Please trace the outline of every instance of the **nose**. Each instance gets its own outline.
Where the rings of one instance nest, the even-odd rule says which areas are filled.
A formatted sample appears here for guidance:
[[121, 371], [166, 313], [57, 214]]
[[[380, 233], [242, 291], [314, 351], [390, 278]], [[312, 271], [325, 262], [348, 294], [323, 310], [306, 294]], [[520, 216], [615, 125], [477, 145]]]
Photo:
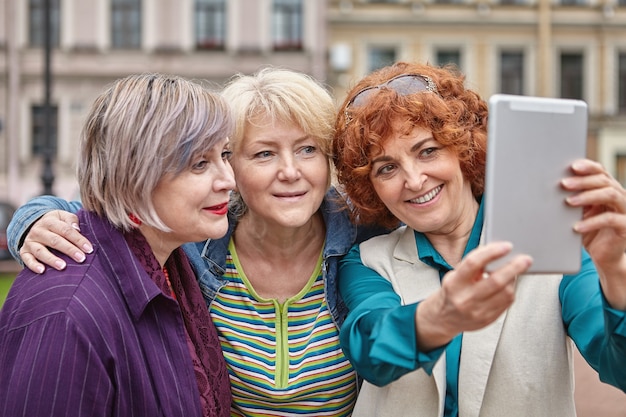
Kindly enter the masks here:
[[216, 191], [225, 190], [234, 190], [236, 185], [235, 181], [233, 169], [228, 160], [223, 160], [221, 165], [219, 167], [219, 172], [215, 181], [214, 182], [214, 186]]
[[301, 173], [296, 158], [292, 155], [280, 157], [280, 164], [278, 172], [278, 179], [282, 181], [294, 181], [300, 178]]
[[422, 171], [418, 169], [413, 169], [410, 171], [404, 171], [404, 178], [405, 176], [404, 185], [406, 189], [417, 191], [421, 189], [428, 178], [426, 174]]

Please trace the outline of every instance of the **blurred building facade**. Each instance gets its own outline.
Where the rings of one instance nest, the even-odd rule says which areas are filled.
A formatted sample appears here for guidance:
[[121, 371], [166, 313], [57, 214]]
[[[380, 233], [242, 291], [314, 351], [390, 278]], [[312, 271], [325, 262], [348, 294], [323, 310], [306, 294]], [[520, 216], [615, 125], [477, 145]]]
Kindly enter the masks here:
[[[467, 76], [468, 83], [485, 97], [495, 93], [504, 93], [585, 99], [590, 108], [588, 156], [600, 161], [626, 185], [626, 0], [144, 0], [51, 0], [52, 6], [52, 86], [55, 194], [65, 198], [75, 198], [74, 164], [80, 127], [93, 99], [110, 81], [133, 72], [167, 72], [221, 84], [236, 72], [250, 73], [265, 65], [277, 65], [307, 72], [329, 86], [340, 103], [347, 89], [362, 76], [379, 67], [398, 60], [420, 60], [438, 64], [455, 63]], [[0, 198], [20, 204], [41, 192], [42, 105], [44, 92], [43, 13], [43, 0], [0, 0]]]
[[[64, 198], [76, 198], [78, 194], [74, 174], [80, 128], [92, 102], [108, 83], [129, 73], [154, 72], [170, 73], [215, 83], [216, 88], [236, 72], [250, 73], [265, 65], [279, 65], [306, 72], [320, 79], [325, 78], [327, 42], [325, 27], [326, 1], [278, 0], [49, 0], [51, 5], [51, 39], [53, 47], [51, 56], [52, 148], [55, 156], [53, 193]], [[42, 192], [43, 109], [44, 95], [44, 0], [0, 0], [0, 195], [0, 200], [8, 200], [17, 205]]]
[[599, 161], [626, 186], [626, 0], [373, 0], [330, 0], [328, 13], [329, 31], [329, 79], [334, 86], [336, 97], [342, 97], [353, 82], [374, 69], [394, 61], [417, 60], [438, 64], [455, 63], [467, 76], [467, 82], [485, 98], [495, 93], [503, 93], [581, 99], [587, 102], [589, 107], [588, 156]]

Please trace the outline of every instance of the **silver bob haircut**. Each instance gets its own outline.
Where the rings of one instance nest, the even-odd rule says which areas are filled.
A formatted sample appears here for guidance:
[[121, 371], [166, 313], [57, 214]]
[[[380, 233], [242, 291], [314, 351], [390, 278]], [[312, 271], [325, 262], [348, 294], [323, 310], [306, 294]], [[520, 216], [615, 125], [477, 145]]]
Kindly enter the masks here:
[[128, 230], [134, 226], [128, 216], [132, 212], [145, 224], [166, 231], [170, 231], [156, 213], [152, 199], [153, 192], [160, 180], [167, 174], [175, 177], [190, 167], [194, 158], [207, 152], [217, 143], [230, 135], [235, 127], [230, 109], [219, 93], [213, 92], [198, 83], [175, 76], [159, 74], [140, 74], [127, 76], [111, 84], [94, 102], [81, 133], [77, 175], [83, 207], [106, 218], [118, 228]]

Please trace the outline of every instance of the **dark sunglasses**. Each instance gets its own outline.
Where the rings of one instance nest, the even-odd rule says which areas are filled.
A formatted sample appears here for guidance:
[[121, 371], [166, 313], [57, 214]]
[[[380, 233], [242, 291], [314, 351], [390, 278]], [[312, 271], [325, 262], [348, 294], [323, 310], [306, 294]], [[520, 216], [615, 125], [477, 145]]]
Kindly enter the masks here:
[[372, 95], [377, 93], [381, 88], [388, 88], [403, 96], [414, 94], [423, 91], [427, 91], [437, 93], [437, 87], [430, 77], [424, 75], [414, 74], [401, 74], [379, 85], [367, 87], [359, 91], [347, 104], [344, 111], [347, 125], [352, 119], [349, 113], [349, 108], [363, 106], [369, 99]]

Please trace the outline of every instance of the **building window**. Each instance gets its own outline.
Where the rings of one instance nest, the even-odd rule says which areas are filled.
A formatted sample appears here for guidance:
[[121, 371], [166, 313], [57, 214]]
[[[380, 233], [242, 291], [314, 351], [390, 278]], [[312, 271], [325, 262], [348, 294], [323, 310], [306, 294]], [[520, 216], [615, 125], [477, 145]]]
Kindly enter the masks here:
[[616, 160], [616, 179], [623, 185], [621, 186], [626, 186], [626, 155], [624, 154], [619, 153], [615, 156]]
[[587, 1], [585, 0], [560, 0], [560, 4], [562, 5], [571, 6], [582, 6], [587, 4]]
[[367, 67], [368, 72], [372, 72], [383, 67], [393, 64], [396, 60], [396, 50], [392, 47], [384, 47], [372, 46], [368, 48], [367, 60], [368, 58]]
[[623, 114], [626, 113], [626, 52], [621, 52], [623, 53], [619, 53], [618, 60], [618, 112]]
[[524, 95], [524, 87], [523, 83], [524, 77], [524, 56], [523, 52], [503, 51], [500, 55], [500, 92], [507, 94]]
[[141, 47], [141, 0], [111, 0], [111, 21], [112, 47], [118, 49], [136, 49]]
[[[45, 39], [45, 19], [44, 0], [29, 0], [29, 44], [33, 47], [44, 47]], [[54, 48], [59, 46], [60, 24], [60, 0], [50, 0], [50, 28], [51, 44]]]
[[275, 50], [301, 50], [303, 45], [302, 38], [303, 29], [302, 24], [303, 17], [302, 14], [302, 0], [273, 0], [273, 18], [272, 22], [273, 26], [273, 45]]
[[503, 5], [523, 5], [528, 4], [528, 0], [500, 0], [499, 3]]
[[196, 0], [195, 5], [195, 22], [196, 44], [196, 49], [210, 49], [223, 50], [225, 46], [226, 20], [226, 7], [225, 0]]
[[450, 64], [455, 66], [460, 69], [461, 67], [461, 51], [458, 49], [441, 49], [436, 51], [436, 62], [438, 66], [444, 66]]
[[[46, 148], [45, 110], [45, 106], [41, 105], [33, 105], [31, 109], [32, 131], [32, 155], [43, 155]], [[58, 110], [56, 105], [50, 105], [50, 133], [49, 137], [51, 154], [55, 156], [57, 149], [57, 120]]]
[[561, 89], [560, 94], [562, 98], [579, 99], [583, 100], [583, 55], [580, 53], [562, 53], [560, 59], [560, 77]]

